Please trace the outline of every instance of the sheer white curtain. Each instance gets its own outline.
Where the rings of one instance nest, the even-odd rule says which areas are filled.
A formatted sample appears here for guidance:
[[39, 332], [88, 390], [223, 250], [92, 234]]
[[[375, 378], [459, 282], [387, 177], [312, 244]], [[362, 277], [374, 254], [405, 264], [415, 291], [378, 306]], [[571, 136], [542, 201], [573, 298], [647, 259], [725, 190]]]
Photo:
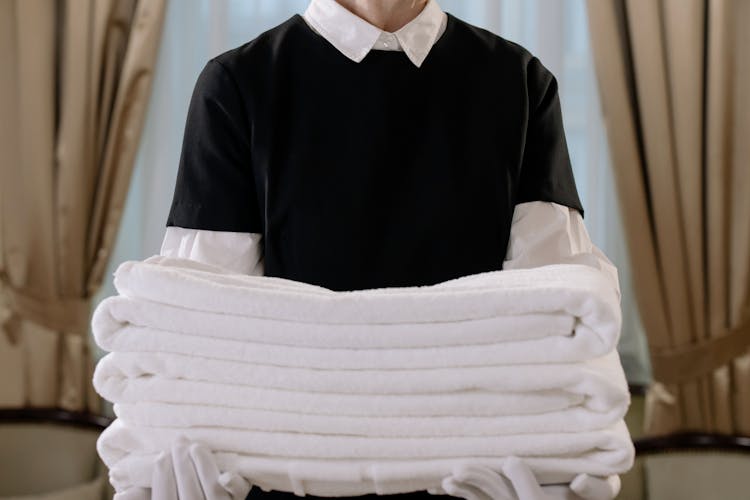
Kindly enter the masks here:
[[[632, 293], [630, 271], [611, 172], [604, 127], [598, 102], [586, 20], [585, 0], [437, 0], [443, 9], [471, 23], [499, 34], [523, 45], [534, 53], [557, 76], [560, 86], [564, 122], [577, 182], [586, 213], [585, 221], [593, 240], [613, 261], [619, 269], [623, 298], [623, 334], [619, 349], [629, 382], [637, 384], [649, 382], [650, 374], [646, 346]], [[241, 44], [296, 13], [303, 13], [309, 0], [181, 0], [169, 3], [152, 96], [132, 182], [117, 242], [110, 265], [109, 279], [97, 300], [114, 293], [110, 275], [122, 260], [141, 259], [159, 252], [175, 179], [188, 104], [197, 75], [209, 57]]]

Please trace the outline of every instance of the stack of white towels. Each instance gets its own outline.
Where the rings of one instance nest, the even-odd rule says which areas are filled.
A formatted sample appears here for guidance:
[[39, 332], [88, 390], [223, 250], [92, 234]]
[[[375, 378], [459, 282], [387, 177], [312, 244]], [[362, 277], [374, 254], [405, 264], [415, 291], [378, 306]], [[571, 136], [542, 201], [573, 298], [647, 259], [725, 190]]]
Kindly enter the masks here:
[[117, 418], [100, 436], [96, 448], [110, 471], [110, 480], [117, 492], [150, 486], [155, 458], [181, 435], [204, 444], [212, 451], [219, 469], [237, 473], [258, 487], [319, 496], [354, 496], [369, 493], [388, 494], [422, 490], [445, 494], [445, 480], [461, 465], [476, 464], [499, 471], [508, 457], [521, 457], [541, 484], [568, 483], [580, 474], [612, 478], [632, 467], [634, 448], [623, 419], [631, 399], [616, 347], [621, 325], [619, 295], [601, 271], [588, 266], [569, 264], [475, 274], [429, 286], [373, 289], [343, 292], [276, 277], [242, 275], [190, 260], [156, 256], [140, 261], [124, 261], [115, 272], [116, 295], [99, 302], [92, 320], [96, 343], [108, 352], [96, 366], [93, 383], [98, 393], [113, 403]]

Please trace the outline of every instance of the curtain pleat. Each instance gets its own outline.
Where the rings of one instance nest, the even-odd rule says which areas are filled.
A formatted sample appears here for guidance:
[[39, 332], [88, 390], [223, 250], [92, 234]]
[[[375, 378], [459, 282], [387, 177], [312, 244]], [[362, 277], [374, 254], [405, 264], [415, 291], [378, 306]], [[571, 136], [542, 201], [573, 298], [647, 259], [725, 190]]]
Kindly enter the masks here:
[[[733, 152], [730, 214], [731, 218], [729, 232], [732, 236], [730, 250], [729, 275], [730, 313], [729, 322], [734, 327], [738, 327], [750, 317], [750, 93], [748, 89], [750, 85], [750, 31], [747, 26], [747, 22], [750, 18], [750, 2], [737, 2], [736, 9], [736, 52], [734, 67], [736, 83], [733, 96], [734, 126], [738, 140], [733, 141]], [[750, 435], [750, 377], [750, 349], [746, 349], [744, 354], [735, 359], [730, 368], [733, 375], [735, 390], [732, 407], [734, 420], [737, 424], [737, 431], [744, 435]]]
[[[103, 150], [98, 188], [95, 193], [92, 217], [92, 230], [88, 236], [89, 262], [90, 270], [86, 284], [89, 295], [95, 293], [102, 281], [109, 255], [114, 244], [127, 195], [127, 188], [135, 158], [136, 150], [150, 93], [153, 69], [156, 63], [157, 49], [161, 30], [154, 27], [157, 21], [160, 28], [163, 22], [165, 0], [154, 2], [145, 2], [141, 0], [138, 4], [139, 9], [132, 24], [134, 32], [129, 39], [128, 51], [124, 55], [119, 73], [120, 87], [112, 104], [113, 108], [109, 125], [109, 138]], [[114, 41], [109, 52], [117, 51], [117, 45]], [[120, 11], [121, 18], [126, 13]]]
[[684, 430], [747, 434], [750, 429], [750, 361], [747, 354], [750, 343], [750, 167], [750, 108], [746, 91], [750, 88], [750, 41], [746, 28], [750, 20], [750, 4], [741, 0], [588, 0], [589, 20], [599, 85], [633, 267], [637, 297], [649, 343], [655, 380], [646, 397], [646, 433], [654, 435]]
[[162, 26], [166, 0], [10, 0], [0, 3], [0, 52], [5, 70], [0, 77], [0, 110], [3, 116], [2, 161], [0, 165], [0, 327], [0, 407], [42, 406], [81, 411], [101, 412], [101, 400], [92, 387], [93, 362], [89, 338], [90, 300], [102, 282], [101, 268], [110, 256], [112, 239], [118, 225], [145, 114]]

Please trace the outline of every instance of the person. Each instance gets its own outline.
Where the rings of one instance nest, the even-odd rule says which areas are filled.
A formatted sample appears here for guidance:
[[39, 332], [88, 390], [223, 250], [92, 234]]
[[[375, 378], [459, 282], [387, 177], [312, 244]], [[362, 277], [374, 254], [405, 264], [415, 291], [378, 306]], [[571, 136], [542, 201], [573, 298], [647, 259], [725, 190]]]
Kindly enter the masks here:
[[[518, 269], [558, 263], [579, 263], [603, 269], [619, 292], [616, 268], [589, 239], [566, 145], [556, 77], [525, 48], [444, 11], [435, 0], [311, 0], [303, 14], [296, 14], [245, 43], [210, 59], [199, 75], [190, 101], [172, 204], [160, 254], [214, 264], [239, 273], [283, 277], [340, 291], [383, 287], [428, 285], [469, 274], [502, 269]], [[253, 490], [248, 498], [294, 498], [293, 493]], [[388, 496], [395, 498], [429, 498], [426, 491]]]

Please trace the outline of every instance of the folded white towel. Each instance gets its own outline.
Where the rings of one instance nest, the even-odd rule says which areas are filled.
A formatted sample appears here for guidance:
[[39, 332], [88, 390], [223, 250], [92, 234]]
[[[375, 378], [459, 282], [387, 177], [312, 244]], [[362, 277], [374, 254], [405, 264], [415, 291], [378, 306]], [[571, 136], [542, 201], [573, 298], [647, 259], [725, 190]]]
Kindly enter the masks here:
[[[317, 370], [212, 360], [206, 358], [165, 353], [142, 353], [112, 352], [105, 355], [96, 366], [93, 379], [94, 387], [103, 394], [110, 379], [115, 378], [115, 384], [122, 384], [124, 379], [140, 377], [163, 377], [171, 379], [184, 379], [304, 392], [311, 392], [343, 395], [336, 406], [345, 405], [346, 396], [350, 394], [444, 394], [470, 390], [481, 390], [512, 393], [523, 393], [558, 390], [586, 396], [581, 406], [592, 411], [604, 412], [629, 403], [629, 392], [617, 352], [613, 351], [601, 357], [572, 364], [523, 365], [480, 367], [459, 367], [432, 369], [370, 370]], [[210, 386], [205, 397], [210, 401]]]
[[628, 434], [622, 432], [623, 421], [619, 421], [605, 429], [572, 433], [542, 433], [487, 436], [459, 436], [455, 435], [422, 437], [374, 438], [360, 436], [308, 434], [280, 432], [265, 432], [215, 427], [196, 427], [180, 429], [157, 427], [134, 427], [119, 419], [108, 427], [100, 440], [100, 449], [106, 464], [120, 459], [124, 453], [145, 453], [168, 449], [172, 440], [181, 435], [206, 444], [215, 451], [228, 451], [245, 454], [308, 459], [420, 459], [466, 457], [502, 457], [510, 454], [520, 456], [595, 456], [604, 463], [618, 467], [628, 457], [627, 448]]
[[604, 428], [612, 425], [624, 416], [624, 407], [614, 408], [606, 412], [592, 412], [580, 407], [534, 414], [521, 414], [482, 416], [433, 416], [426, 418], [407, 416], [364, 416], [305, 414], [297, 412], [228, 407], [209, 404], [185, 404], [150, 402], [114, 403], [113, 408], [117, 417], [132, 425], [147, 427], [168, 427], [176, 429], [192, 427], [215, 427], [272, 432], [291, 432], [372, 437], [399, 437], [460, 436], [485, 436], [530, 433], [579, 432]]
[[[579, 334], [586, 336], [591, 330], [577, 326], [575, 317], [563, 312], [513, 314], [453, 321], [382, 323], [335, 323], [294, 321], [191, 309], [134, 297], [119, 295], [106, 298], [97, 305], [92, 318], [92, 327], [96, 341], [103, 349], [111, 351], [133, 344], [126, 338], [119, 338], [132, 333], [139, 335], [146, 329], [148, 334], [164, 332], [184, 335], [184, 348], [169, 345], [170, 349], [193, 349], [202, 350], [208, 347], [212, 353], [221, 352], [224, 356], [226, 350], [211, 346], [214, 340], [233, 340], [257, 346], [326, 349], [379, 349], [452, 347], [557, 337], [561, 344], [580, 343], [583, 350], [590, 349], [608, 351], [613, 341], [612, 337], [593, 333], [594, 337], [587, 343], [572, 340]], [[168, 343], [159, 339], [150, 339], [150, 345]], [[573, 350], [560, 344], [561, 349]], [[305, 352], [298, 348], [297, 353]]]
[[[261, 447], [251, 432], [241, 431], [236, 435], [220, 436], [208, 429], [175, 430], [132, 428], [118, 419], [104, 431], [97, 443], [97, 450], [110, 469], [110, 481], [119, 492], [132, 487], [149, 487], [154, 460], [160, 450], [169, 448], [169, 442], [181, 434], [204, 443], [213, 449], [220, 470], [235, 472], [266, 490], [272, 489], [323, 496], [351, 496], [369, 493], [388, 494], [422, 490], [435, 490], [458, 464], [481, 464], [500, 472], [506, 455], [514, 455], [524, 459], [542, 484], [568, 483], [580, 473], [603, 476], [621, 473], [632, 466], [634, 450], [627, 429], [621, 420], [609, 429], [585, 433], [537, 434], [497, 437], [489, 440], [485, 437], [460, 441], [454, 446], [445, 439], [401, 439], [402, 449], [397, 458], [360, 458], [363, 450], [378, 450], [377, 440], [363, 440], [344, 458], [310, 459], [297, 457], [297, 438], [283, 434], [277, 436], [268, 455], [246, 453], [248, 449], [257, 451]], [[305, 448], [317, 447], [324, 454], [331, 447], [330, 437], [306, 436]], [[446, 455], [438, 458], [429, 457], [441, 451]], [[479, 450], [483, 450], [487, 456], [474, 455]], [[283, 452], [291, 452], [292, 456], [284, 456]]]
[[171, 379], [155, 376], [129, 378], [122, 376], [112, 376], [97, 384], [96, 389], [105, 399], [117, 403], [159, 402], [180, 404], [209, 405], [219, 407], [244, 408], [293, 413], [331, 416], [336, 415], [370, 417], [414, 416], [423, 415], [446, 416], [481, 416], [528, 415], [559, 411], [582, 405], [587, 400], [585, 395], [553, 390], [530, 393], [505, 393], [475, 390], [458, 392], [450, 394], [369, 394], [365, 395], [349, 394], [343, 399], [342, 394], [290, 391], [231, 384], [221, 384], [181, 379]]
[[[541, 268], [486, 272], [462, 277], [429, 286], [385, 288], [337, 292], [321, 287], [281, 278], [232, 274], [219, 268], [184, 259], [153, 256], [143, 261], [126, 261], [119, 266], [115, 274], [115, 284], [119, 294], [192, 310], [315, 324], [348, 324], [369, 325], [362, 333], [370, 335], [369, 327], [378, 324], [411, 323], [436, 323], [483, 319], [503, 316], [512, 325], [513, 317], [524, 314], [565, 313], [587, 326], [609, 346], [616, 346], [621, 320], [619, 303], [616, 292], [600, 271], [584, 265], [554, 265]], [[325, 335], [319, 347], [340, 347]], [[266, 337], [266, 342], [271, 343], [281, 334], [278, 327]], [[392, 332], [404, 336], [402, 327]], [[514, 339], [525, 338], [517, 333]]]
[[[611, 349], [604, 349], [601, 342], [588, 343], [584, 340], [574, 341], [569, 329], [565, 335], [557, 335], [538, 339], [457, 345], [390, 348], [317, 348], [270, 344], [185, 334], [126, 324], [105, 337], [101, 328], [96, 328], [98, 345], [107, 351], [130, 352], [155, 352], [196, 355], [219, 360], [272, 364], [280, 366], [325, 369], [391, 369], [404, 367], [421, 368], [555, 362], [575, 362], [602, 355]], [[454, 332], [461, 332], [465, 322], [451, 324]], [[402, 327], [401, 337], [409, 338], [409, 329]], [[419, 328], [429, 330], [428, 324], [419, 324]], [[277, 329], [282, 330], [283, 326], [277, 322]], [[376, 338], [377, 333], [373, 332], [370, 338]]]

